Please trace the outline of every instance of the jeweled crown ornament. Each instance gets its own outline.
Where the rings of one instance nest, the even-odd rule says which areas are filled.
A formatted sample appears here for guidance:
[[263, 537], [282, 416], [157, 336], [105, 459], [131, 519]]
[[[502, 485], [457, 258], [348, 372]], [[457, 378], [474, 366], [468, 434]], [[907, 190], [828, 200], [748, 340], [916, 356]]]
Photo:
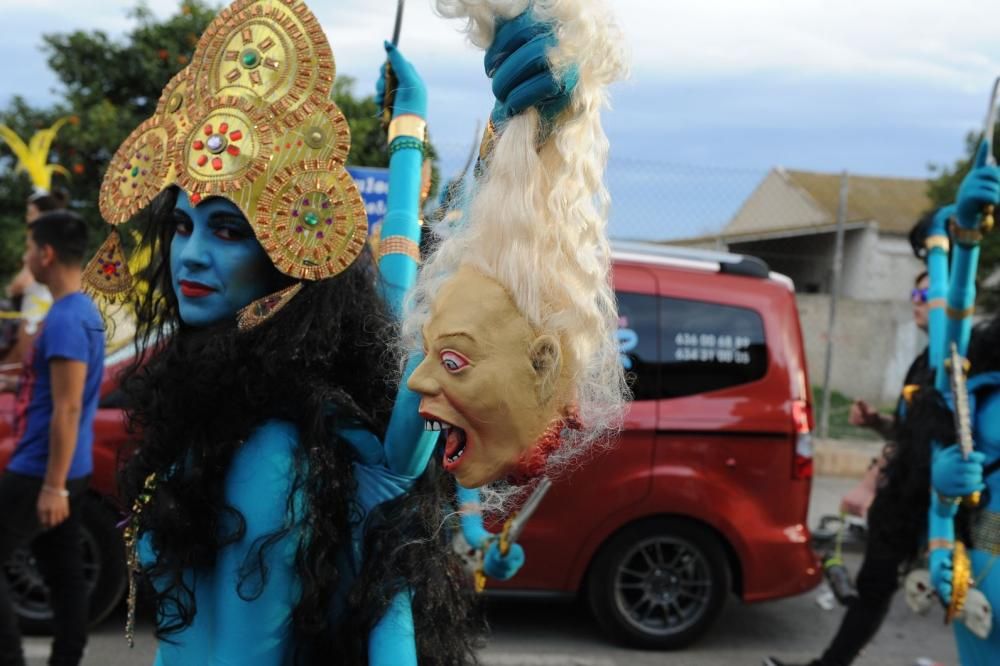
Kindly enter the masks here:
[[367, 235], [367, 219], [361, 196], [344, 166], [351, 142], [346, 119], [330, 98], [335, 75], [333, 52], [315, 16], [301, 0], [238, 0], [220, 12], [201, 37], [190, 65], [166, 85], [153, 116], [136, 128], [114, 156], [99, 193], [101, 213], [110, 224], [123, 224], [148, 205], [157, 194], [174, 183], [184, 189], [195, 204], [211, 196], [225, 196], [241, 209], [277, 269], [294, 278], [308, 280], [326, 279], [347, 268], [363, 249]]

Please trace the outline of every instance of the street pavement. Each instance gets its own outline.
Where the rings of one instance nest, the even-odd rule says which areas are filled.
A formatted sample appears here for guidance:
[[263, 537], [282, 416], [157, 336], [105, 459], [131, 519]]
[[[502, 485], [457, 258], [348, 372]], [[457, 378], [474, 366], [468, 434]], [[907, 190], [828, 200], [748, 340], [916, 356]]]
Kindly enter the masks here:
[[[608, 642], [582, 603], [488, 599], [488, 612], [493, 634], [480, 656], [483, 666], [719, 666], [756, 666], [769, 653], [784, 659], [807, 661], [817, 655], [833, 635], [843, 613], [841, 607], [824, 611], [816, 601], [819, 589], [794, 598], [746, 606], [732, 597], [718, 621], [698, 643], [683, 651], [663, 653], [630, 650]], [[943, 612], [935, 611], [925, 618], [913, 615], [898, 594], [886, 623], [862, 657], [856, 662], [857, 666], [913, 666], [918, 657], [949, 666], [958, 666], [950, 629], [942, 624]], [[92, 634], [83, 666], [124, 666], [153, 664], [155, 641], [148, 618], [140, 621], [136, 634], [136, 647], [129, 651], [123, 636], [124, 612], [119, 612]], [[855, 481], [836, 477], [819, 477], [814, 484], [809, 524], [814, 527], [822, 514], [835, 513], [840, 497]], [[48, 639], [33, 637], [25, 639], [29, 666], [42, 666], [48, 653]], [[846, 558], [851, 571], [856, 571], [861, 556], [851, 553]]]

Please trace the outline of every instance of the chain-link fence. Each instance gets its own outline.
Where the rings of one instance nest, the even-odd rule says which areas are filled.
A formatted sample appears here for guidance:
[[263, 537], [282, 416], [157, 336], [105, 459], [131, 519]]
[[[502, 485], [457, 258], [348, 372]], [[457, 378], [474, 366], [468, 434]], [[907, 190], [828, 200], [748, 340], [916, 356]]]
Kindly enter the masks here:
[[[767, 173], [768, 169], [742, 169], [699, 166], [634, 159], [612, 155], [607, 168], [607, 182], [612, 198], [610, 233], [613, 238], [661, 241], [714, 235], [723, 229], [746, 199]], [[469, 154], [470, 147], [455, 144], [436, 145], [442, 178], [448, 179], [460, 171]]]
[[[836, 405], [858, 396], [888, 407], [895, 400], [907, 367], [923, 345], [923, 338], [913, 320], [909, 298], [914, 279], [923, 267], [911, 252], [906, 234], [928, 206], [925, 181], [911, 179], [873, 178], [832, 173], [805, 172], [764, 165], [760, 168], [735, 168], [640, 160], [613, 153], [608, 165], [607, 182], [613, 200], [609, 232], [613, 239], [643, 240], [752, 255], [762, 259], [775, 271], [791, 277], [795, 285], [811, 383], [819, 389], [826, 379], [832, 396]], [[469, 153], [469, 146], [437, 145], [442, 178], [448, 179], [460, 170]], [[850, 433], [845, 414], [833, 414], [829, 431], [842, 436]], [[835, 304], [830, 301], [836, 290], [840, 295]], [[838, 219], [841, 230], [838, 252]]]

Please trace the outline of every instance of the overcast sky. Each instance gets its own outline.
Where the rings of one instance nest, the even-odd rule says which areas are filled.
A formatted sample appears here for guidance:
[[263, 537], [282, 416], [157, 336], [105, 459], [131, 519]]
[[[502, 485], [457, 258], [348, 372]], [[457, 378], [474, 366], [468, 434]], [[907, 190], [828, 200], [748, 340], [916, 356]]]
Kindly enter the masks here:
[[[654, 230], [633, 235], [673, 235], [679, 231], [650, 222], [656, 216], [670, 217], [669, 227], [678, 225], [677, 207], [690, 219], [687, 229], [714, 225], [771, 166], [834, 172], [845, 169], [872, 175], [923, 177], [930, 162], [950, 162], [961, 155], [965, 133], [982, 125], [990, 85], [1000, 71], [1000, 10], [992, 0], [871, 0], [846, 2], [842, 0], [612, 0], [633, 53], [632, 77], [614, 89], [614, 109], [606, 118], [612, 145], [611, 183], [616, 199], [642, 200], [615, 220], [620, 230], [625, 216]], [[400, 47], [419, 69], [430, 87], [430, 130], [446, 156], [445, 171], [460, 161], [478, 120], [485, 117], [491, 105], [479, 54], [465, 43], [455, 24], [434, 16], [430, 0], [408, 0]], [[0, 63], [0, 105], [18, 93], [39, 104], [50, 100], [56, 84], [39, 49], [41, 33], [100, 28], [118, 36], [131, 25], [125, 15], [134, 0], [0, 0]], [[389, 0], [315, 0], [309, 4], [327, 30], [340, 72], [358, 78], [360, 92], [367, 92], [384, 55], [380, 41], [391, 32], [396, 2]], [[148, 5], [162, 17], [178, 6], [177, 0], [149, 0]]]

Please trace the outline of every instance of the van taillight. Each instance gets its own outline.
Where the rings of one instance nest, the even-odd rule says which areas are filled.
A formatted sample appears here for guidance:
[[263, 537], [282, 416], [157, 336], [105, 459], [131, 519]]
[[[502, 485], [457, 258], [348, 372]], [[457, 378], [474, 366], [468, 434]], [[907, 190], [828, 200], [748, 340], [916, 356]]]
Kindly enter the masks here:
[[792, 478], [796, 480], [804, 480], [813, 478], [813, 444], [811, 432], [813, 423], [811, 406], [805, 400], [792, 400], [792, 414], [795, 437], [792, 474]]

